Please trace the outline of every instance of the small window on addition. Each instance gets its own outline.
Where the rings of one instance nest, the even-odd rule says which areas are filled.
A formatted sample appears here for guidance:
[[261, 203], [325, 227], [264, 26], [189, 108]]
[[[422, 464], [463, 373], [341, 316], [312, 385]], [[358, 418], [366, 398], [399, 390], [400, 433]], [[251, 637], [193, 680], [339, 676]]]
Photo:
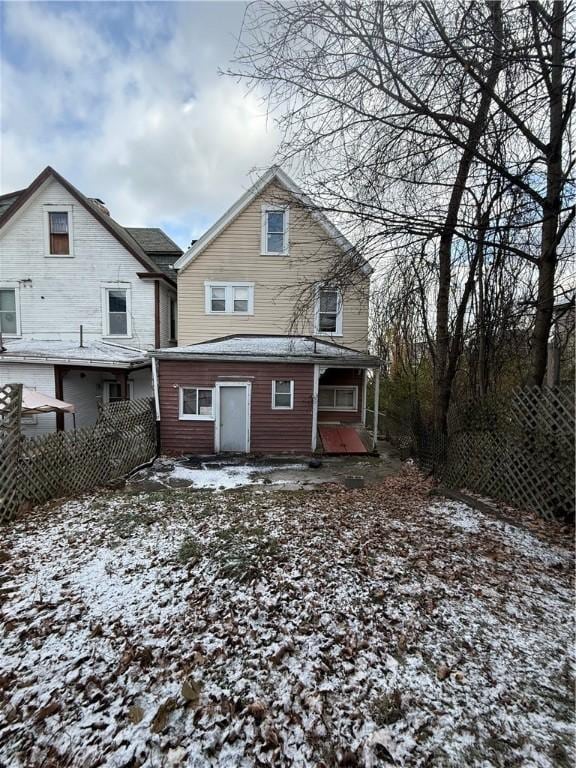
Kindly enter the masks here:
[[11, 288], [4, 288], [0, 290], [0, 332], [7, 335], [18, 335], [18, 323], [16, 303], [16, 290]]
[[49, 212], [48, 216], [49, 220], [50, 254], [55, 255], [69, 255], [70, 253], [68, 212]]
[[273, 409], [284, 409], [286, 410], [293, 409], [294, 389], [294, 380], [273, 380], [272, 399], [272, 405]]
[[208, 388], [180, 387], [179, 392], [179, 416], [180, 420], [213, 420], [213, 390]]

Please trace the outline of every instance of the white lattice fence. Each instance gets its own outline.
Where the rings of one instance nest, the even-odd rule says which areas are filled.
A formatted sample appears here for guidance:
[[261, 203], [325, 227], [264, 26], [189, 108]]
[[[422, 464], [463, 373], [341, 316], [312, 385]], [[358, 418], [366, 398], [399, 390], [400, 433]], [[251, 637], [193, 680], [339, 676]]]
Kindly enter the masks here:
[[18, 469], [18, 460], [19, 454], [22, 388], [22, 384], [7, 384], [0, 388], [0, 524], [9, 521], [17, 512], [21, 502]]

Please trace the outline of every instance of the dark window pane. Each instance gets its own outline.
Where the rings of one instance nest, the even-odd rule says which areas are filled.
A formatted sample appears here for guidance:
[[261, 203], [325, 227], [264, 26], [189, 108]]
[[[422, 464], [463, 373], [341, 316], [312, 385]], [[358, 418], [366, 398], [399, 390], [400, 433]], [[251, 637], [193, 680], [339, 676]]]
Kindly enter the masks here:
[[287, 381], [275, 381], [276, 392], [279, 394], [283, 394], [290, 393], [291, 389], [291, 381], [287, 380]]
[[269, 233], [267, 240], [267, 251], [271, 253], [284, 253], [284, 234], [275, 234]]
[[127, 307], [126, 290], [111, 290], [108, 292], [109, 302], [109, 308], [110, 312], [126, 312]]
[[338, 310], [338, 295], [336, 291], [331, 291], [322, 290], [320, 293], [320, 311], [325, 312], [336, 313]]
[[335, 314], [324, 313], [324, 314], [321, 313], [319, 317], [319, 330], [323, 332], [330, 332], [335, 333], [337, 329], [337, 315]]
[[15, 289], [0, 289], [0, 311], [7, 312], [15, 312], [16, 307], [15, 298]]
[[182, 409], [184, 414], [193, 415], [197, 414], [197, 389], [184, 389], [182, 392], [182, 403], [183, 407]]
[[198, 390], [198, 411], [199, 415], [203, 415], [212, 416], [212, 390]]
[[127, 318], [126, 313], [115, 313], [111, 312], [109, 315], [109, 331], [111, 335], [127, 335]]
[[354, 389], [337, 389], [335, 392], [335, 399], [336, 407], [350, 409], [354, 407]]
[[334, 390], [330, 388], [319, 388], [319, 394], [318, 401], [320, 406], [329, 407], [334, 407]]
[[15, 312], [5, 311], [0, 311], [0, 332], [8, 334], [17, 334], [17, 320]]
[[274, 211], [272, 212], [268, 212], [268, 223], [267, 230], [269, 234], [274, 233], [284, 233], [284, 211]]

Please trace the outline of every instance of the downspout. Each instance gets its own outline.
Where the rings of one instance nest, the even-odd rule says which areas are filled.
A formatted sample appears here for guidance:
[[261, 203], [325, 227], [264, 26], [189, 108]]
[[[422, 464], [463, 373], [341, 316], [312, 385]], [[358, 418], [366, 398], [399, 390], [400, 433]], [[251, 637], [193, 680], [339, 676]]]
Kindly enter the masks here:
[[152, 366], [153, 388], [155, 409], [156, 421], [156, 459], [159, 455], [161, 446], [160, 433], [160, 406], [158, 386], [157, 363], [157, 359], [152, 356]]

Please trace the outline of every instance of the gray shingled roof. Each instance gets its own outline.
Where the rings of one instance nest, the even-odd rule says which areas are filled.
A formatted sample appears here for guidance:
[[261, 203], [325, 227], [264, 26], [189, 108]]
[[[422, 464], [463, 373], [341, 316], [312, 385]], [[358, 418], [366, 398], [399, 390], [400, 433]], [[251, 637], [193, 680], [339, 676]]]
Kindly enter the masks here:
[[379, 365], [378, 359], [370, 354], [308, 336], [254, 335], [247, 335], [230, 336], [186, 346], [158, 349], [150, 353], [152, 356], [176, 359], [252, 359], [276, 361], [307, 362], [323, 361], [328, 364], [342, 364], [361, 367], [375, 367]]
[[0, 217], [9, 208], [19, 197], [23, 190], [20, 190], [15, 192], [5, 194], [0, 197]]
[[159, 270], [163, 272], [172, 279], [176, 280], [177, 274], [173, 266], [183, 252], [181, 248], [159, 228], [144, 228], [124, 227], [128, 233], [157, 265]]

